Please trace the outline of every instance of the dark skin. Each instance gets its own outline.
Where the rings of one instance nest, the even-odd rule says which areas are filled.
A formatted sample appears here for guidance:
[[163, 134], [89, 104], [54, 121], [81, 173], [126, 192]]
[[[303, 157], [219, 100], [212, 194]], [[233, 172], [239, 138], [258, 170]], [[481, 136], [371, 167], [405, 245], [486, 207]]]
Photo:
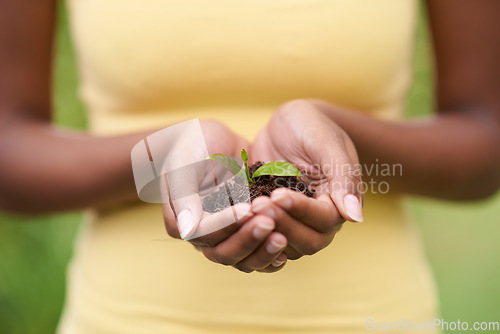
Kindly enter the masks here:
[[[86, 207], [107, 205], [131, 199], [135, 194], [134, 183], [131, 177], [130, 152], [134, 144], [144, 137], [144, 133], [111, 138], [99, 138], [80, 133], [60, 130], [51, 126], [52, 110], [52, 85], [51, 80], [56, 7], [56, 1], [2, 1], [0, 3], [0, 84], [0, 169], [1, 207], [6, 210], [25, 213], [41, 213], [85, 208]], [[89, 163], [93, 161], [102, 161], [107, 162], [102, 164]]]
[[[496, 192], [500, 184], [500, 40], [500, 2], [496, 0], [429, 0], [427, 5], [434, 45], [436, 65], [436, 116], [424, 120], [396, 123], [379, 120], [354, 112], [348, 111], [325, 101], [310, 100], [299, 102], [326, 115], [332, 123], [331, 131], [353, 142], [362, 164], [404, 164], [403, 176], [388, 179], [392, 191], [450, 199], [470, 200], [484, 198]], [[51, 81], [56, 1], [0, 0], [0, 208], [14, 212], [38, 213], [106, 206], [137, 199], [130, 163], [130, 150], [147, 132], [115, 137], [99, 137], [57, 129], [52, 126]], [[309, 238], [315, 242], [309, 249], [294, 249], [290, 259], [312, 254], [327, 246], [346, 217], [343, 208], [324, 201], [304, 204], [306, 199], [293, 197], [294, 207], [304, 207], [298, 213], [276, 201], [258, 200], [268, 208], [258, 212], [246, 222], [210, 235], [207, 240], [193, 240], [209, 259], [249, 272], [254, 270], [275, 271], [282, 268], [283, 264], [272, 263], [278, 256], [265, 254], [262, 247], [274, 237], [282, 244], [299, 246], [305, 243], [286, 229], [291, 220], [311, 228]], [[260, 240], [253, 240], [251, 227], [240, 230], [239, 226], [253, 226], [260, 222], [277, 230], [261, 234]], [[171, 219], [166, 221], [170, 235], [179, 237], [172, 227]], [[238, 245], [248, 245], [251, 239], [252, 248], [236, 249]], [[324, 215], [312, 218], [319, 206]]]
[[326, 113], [349, 134], [356, 146], [359, 156], [364, 163], [373, 163], [377, 160], [383, 163], [403, 163], [404, 175], [391, 180], [391, 189], [409, 193], [458, 200], [471, 200], [484, 198], [496, 191], [500, 183], [500, 39], [498, 35], [500, 28], [500, 3], [494, 0], [478, 1], [466, 1], [440, 0], [427, 2], [435, 54], [437, 116], [420, 121], [394, 123], [377, 120], [358, 113], [349, 113], [323, 101], [311, 101]]

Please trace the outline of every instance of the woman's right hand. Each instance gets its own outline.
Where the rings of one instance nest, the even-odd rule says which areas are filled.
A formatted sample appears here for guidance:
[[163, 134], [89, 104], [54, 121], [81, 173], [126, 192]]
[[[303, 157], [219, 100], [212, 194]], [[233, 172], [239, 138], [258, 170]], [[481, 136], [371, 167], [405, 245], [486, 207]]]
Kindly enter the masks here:
[[176, 167], [186, 165], [192, 166], [188, 174], [181, 177], [164, 177], [168, 188], [164, 198], [163, 211], [166, 228], [168, 233], [171, 237], [184, 239], [191, 243], [211, 261], [225, 265], [230, 265], [243, 272], [259, 271], [264, 272], [274, 272], [283, 268], [286, 258], [282, 252], [287, 245], [287, 238], [279, 232], [273, 232], [275, 225], [274, 220], [264, 215], [256, 215], [251, 212], [249, 203], [240, 203], [212, 215], [203, 211], [201, 198], [198, 193], [202, 188], [210, 187], [214, 182], [214, 173], [218, 173], [210, 163], [193, 163], [206, 158], [206, 150], [199, 148], [205, 145], [209, 154], [220, 153], [230, 156], [238, 156], [242, 147], [250, 148], [248, 142], [241, 137], [235, 134], [222, 124], [216, 121], [200, 120], [204, 142], [199, 145], [193, 145], [192, 135], [187, 134], [188, 139], [184, 141], [180, 138], [176, 144], [172, 146], [165, 163]]
[[310, 198], [300, 193], [284, 189], [277, 189], [268, 197], [263, 196], [255, 199], [252, 203], [252, 211], [257, 214], [265, 214], [275, 221], [278, 230], [288, 238], [289, 244], [285, 252], [289, 259], [297, 259], [305, 255], [313, 255], [329, 245], [346, 220], [353, 221], [363, 221], [362, 213], [363, 187], [356, 148], [347, 134], [331, 119], [308, 100], [295, 100], [284, 104], [278, 108], [265, 128], [261, 131], [252, 147], [251, 158], [265, 162], [277, 160], [289, 161], [305, 172], [304, 179], [315, 185], [315, 198]]

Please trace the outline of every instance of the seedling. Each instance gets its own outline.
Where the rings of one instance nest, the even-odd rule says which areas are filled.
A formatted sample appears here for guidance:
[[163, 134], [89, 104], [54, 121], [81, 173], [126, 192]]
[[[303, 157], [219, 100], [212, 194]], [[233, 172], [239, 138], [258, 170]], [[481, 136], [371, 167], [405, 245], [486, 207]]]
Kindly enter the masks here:
[[[221, 154], [213, 154], [206, 158], [210, 160], [216, 161], [238, 178], [243, 182], [225, 182], [225, 187], [221, 187], [213, 192], [206, 195], [203, 200], [203, 210], [210, 213], [218, 212], [225, 209], [229, 198], [229, 204], [233, 205], [237, 203], [249, 203], [249, 198], [251, 201], [260, 196], [270, 196], [273, 191], [278, 188], [287, 188], [298, 192], [310, 197], [314, 197], [315, 189], [310, 189], [305, 182], [300, 179], [301, 174], [297, 168], [289, 162], [275, 161], [265, 164], [261, 162], [255, 162], [252, 166], [248, 167], [248, 154], [243, 148], [241, 151], [241, 158], [243, 162], [243, 168], [234, 158]], [[260, 177], [265, 175], [269, 175], [274, 177]]]
[[253, 185], [255, 184], [254, 178], [265, 175], [280, 176], [294, 176], [301, 177], [300, 171], [291, 163], [282, 161], [275, 161], [267, 163], [261, 166], [251, 175], [250, 174], [248, 166], [248, 155], [244, 147], [241, 151], [241, 159], [244, 161], [245, 169], [240, 166], [236, 160], [229, 156], [220, 153], [211, 155], [207, 158], [218, 162], [233, 174], [239, 177], [246, 178], [248, 184]]

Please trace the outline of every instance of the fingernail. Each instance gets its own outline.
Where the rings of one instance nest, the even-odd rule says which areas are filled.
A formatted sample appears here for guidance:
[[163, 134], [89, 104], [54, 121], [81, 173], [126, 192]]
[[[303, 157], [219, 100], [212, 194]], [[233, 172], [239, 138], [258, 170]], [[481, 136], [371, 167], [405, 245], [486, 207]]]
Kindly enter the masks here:
[[276, 259], [272, 262], [272, 266], [277, 267], [281, 266], [285, 261], [286, 263], [286, 260], [282, 261], [280, 261]]
[[267, 216], [271, 218], [276, 218], [275, 215], [274, 210], [268, 207], [267, 204], [263, 204], [261, 205], [256, 207], [253, 211]]
[[259, 205], [252, 209], [252, 211], [257, 213], [261, 211], [265, 208], [266, 208], [267, 204], [262, 204], [260, 205]]
[[241, 217], [240, 220], [250, 218], [254, 216], [254, 213], [251, 211], [249, 211]]
[[344, 205], [347, 212], [347, 213], [352, 220], [358, 222], [362, 222], [363, 220], [362, 212], [362, 208], [360, 203], [357, 197], [351, 194], [344, 196]]
[[271, 221], [263, 221], [258, 223], [257, 222], [257, 226], [253, 229], [253, 235], [256, 239], [261, 240], [265, 238], [273, 229], [274, 227]]
[[242, 205], [245, 203], [239, 203], [234, 207], [236, 215], [239, 221], [240, 220], [252, 217], [255, 214], [251, 211], [251, 207], [250, 204]]
[[283, 208], [286, 209], [291, 209], [292, 205], [292, 201], [291, 200], [285, 193], [280, 192], [271, 195], [271, 201], [278, 204]]
[[278, 243], [273, 240], [271, 240], [270, 243], [267, 244], [266, 249], [269, 252], [267, 253], [273, 254], [277, 253], [277, 252], [282, 250], [286, 245]]
[[177, 217], [177, 224], [181, 238], [183, 239], [191, 232], [195, 225], [193, 220], [193, 216], [190, 210], [186, 209], [182, 211], [181, 211]]

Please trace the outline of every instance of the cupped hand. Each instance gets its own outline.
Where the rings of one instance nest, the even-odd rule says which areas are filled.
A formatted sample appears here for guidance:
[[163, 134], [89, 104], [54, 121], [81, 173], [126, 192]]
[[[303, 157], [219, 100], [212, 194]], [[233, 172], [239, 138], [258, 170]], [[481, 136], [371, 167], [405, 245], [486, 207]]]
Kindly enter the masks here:
[[232, 132], [224, 125], [216, 121], [202, 120], [200, 124], [203, 135], [201, 136], [191, 130], [180, 133], [177, 141], [170, 149], [164, 164], [165, 170], [174, 171], [165, 174], [165, 187], [163, 193], [163, 209], [165, 225], [169, 235], [175, 238], [181, 238], [190, 242], [210, 260], [220, 264], [232, 266], [244, 272], [260, 271], [265, 272], [273, 272], [282, 269], [287, 258], [281, 253], [287, 245], [287, 239], [282, 233], [274, 231], [275, 227], [274, 221], [269, 216], [252, 214], [249, 203], [238, 203], [212, 215], [203, 210], [201, 198], [199, 194], [204, 188], [208, 189], [214, 185], [214, 175], [218, 175], [219, 183], [227, 171], [205, 160], [207, 154], [222, 153], [229, 156], [238, 156], [242, 147], [250, 148], [248, 142]]
[[296, 259], [304, 255], [314, 254], [329, 245], [345, 221], [362, 222], [362, 181], [356, 149], [347, 134], [332, 120], [320, 111], [308, 100], [295, 100], [282, 105], [275, 113], [268, 124], [259, 134], [251, 150], [250, 158], [254, 161], [265, 161], [282, 160], [291, 162], [305, 173], [304, 179], [316, 188], [315, 198], [310, 198], [302, 194], [284, 189], [277, 189], [272, 193], [271, 198], [261, 197], [252, 201], [252, 211], [256, 214], [266, 215], [275, 221], [276, 229], [287, 237], [288, 243], [285, 253], [289, 259]]

